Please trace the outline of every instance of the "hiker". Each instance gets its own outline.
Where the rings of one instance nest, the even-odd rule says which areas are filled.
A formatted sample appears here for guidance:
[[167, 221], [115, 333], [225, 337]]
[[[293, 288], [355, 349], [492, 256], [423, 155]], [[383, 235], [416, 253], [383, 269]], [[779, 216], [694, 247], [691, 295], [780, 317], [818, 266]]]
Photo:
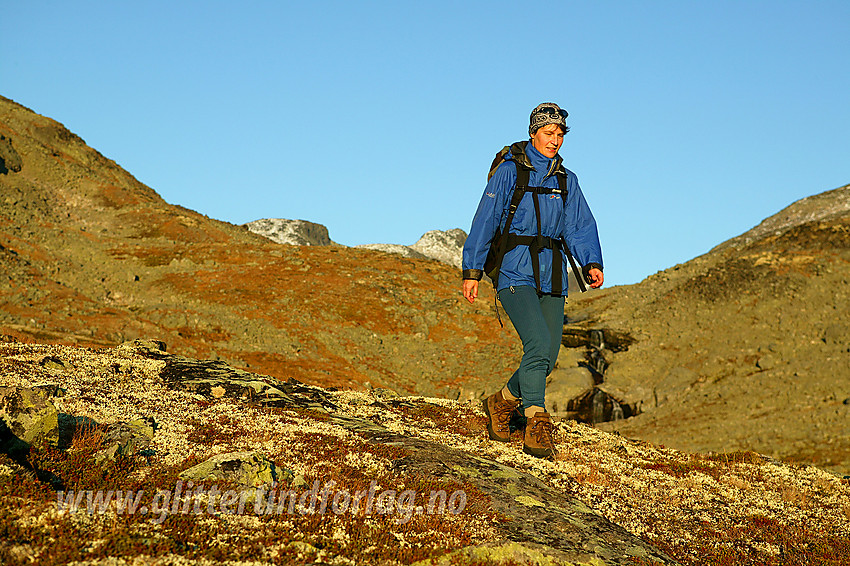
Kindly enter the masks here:
[[484, 400], [483, 407], [488, 419], [488, 433], [491, 440], [510, 442], [509, 422], [512, 413], [521, 406], [527, 420], [522, 451], [536, 457], [553, 458], [557, 453], [553, 440], [551, 418], [545, 407], [546, 379], [556, 362], [561, 342], [568, 282], [567, 260], [573, 262], [570, 251], [582, 266], [578, 279], [583, 278], [593, 289], [603, 285], [602, 256], [595, 220], [581, 191], [575, 174], [564, 168], [558, 152], [569, 129], [566, 124], [568, 113], [553, 103], [542, 103], [531, 112], [529, 130], [530, 140], [513, 144], [498, 154], [463, 248], [463, 295], [471, 303], [477, 298], [480, 281], [485, 271], [494, 282], [498, 298], [522, 341], [523, 353], [519, 366], [502, 389]]

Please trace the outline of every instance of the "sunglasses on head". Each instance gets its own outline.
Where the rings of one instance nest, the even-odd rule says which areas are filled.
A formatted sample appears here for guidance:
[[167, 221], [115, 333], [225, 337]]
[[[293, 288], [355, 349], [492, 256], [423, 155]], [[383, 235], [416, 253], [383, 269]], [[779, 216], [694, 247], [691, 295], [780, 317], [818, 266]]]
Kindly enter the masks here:
[[552, 107], [544, 107], [539, 110], [540, 113], [544, 113], [549, 115], [553, 117], [559, 116], [565, 120], [568, 116], [568, 111], [561, 109], [556, 109]]

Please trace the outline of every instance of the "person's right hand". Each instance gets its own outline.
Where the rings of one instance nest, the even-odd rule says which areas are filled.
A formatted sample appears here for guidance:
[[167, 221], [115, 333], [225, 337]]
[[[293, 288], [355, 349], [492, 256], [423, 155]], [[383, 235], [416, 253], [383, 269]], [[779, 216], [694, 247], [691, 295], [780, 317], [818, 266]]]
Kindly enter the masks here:
[[466, 299], [472, 304], [477, 297], [478, 293], [479, 281], [474, 279], [465, 279], [462, 286], [463, 290], [463, 294]]

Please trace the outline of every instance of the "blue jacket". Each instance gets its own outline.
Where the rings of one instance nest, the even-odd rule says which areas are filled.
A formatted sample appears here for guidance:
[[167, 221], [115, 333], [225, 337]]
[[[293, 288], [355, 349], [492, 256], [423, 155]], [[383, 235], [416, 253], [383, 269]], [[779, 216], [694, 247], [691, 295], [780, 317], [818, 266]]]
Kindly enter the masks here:
[[[525, 194], [516, 211], [509, 232], [520, 235], [538, 235], [533, 200], [537, 196], [540, 200], [542, 235], [557, 239], [564, 239], [578, 263], [584, 267], [594, 262], [602, 269], [602, 254], [595, 220], [580, 188], [575, 174], [566, 169], [568, 193], [565, 204], [559, 194]], [[497, 228], [501, 226], [503, 233], [509, 205], [516, 183], [516, 164], [509, 160], [500, 164], [488, 182], [472, 222], [470, 232], [463, 249], [463, 270], [483, 270], [486, 257]], [[498, 281], [498, 291], [511, 286], [536, 285], [528, 246], [521, 245], [507, 252], [503, 260]], [[528, 142], [525, 152], [533, 168], [529, 176], [529, 186], [558, 188], [557, 178], [554, 174], [561, 162], [560, 156], [550, 159], [540, 153]], [[552, 249], [545, 248], [539, 255], [541, 286], [543, 293], [552, 293]], [[563, 295], [567, 294], [568, 261], [564, 257], [562, 264], [564, 288]]]

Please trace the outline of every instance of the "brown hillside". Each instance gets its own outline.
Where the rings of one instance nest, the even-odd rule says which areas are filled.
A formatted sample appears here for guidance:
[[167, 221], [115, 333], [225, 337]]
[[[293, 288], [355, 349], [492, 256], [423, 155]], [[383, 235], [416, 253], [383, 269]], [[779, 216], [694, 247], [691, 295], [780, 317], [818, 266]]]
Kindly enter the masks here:
[[61, 125], [0, 96], [0, 331], [23, 340], [106, 346], [141, 337], [164, 339], [170, 350], [199, 358], [224, 359], [231, 364], [281, 378], [291, 377], [325, 386], [363, 387], [367, 383], [413, 393], [454, 396], [481, 388], [489, 375], [504, 375], [515, 344], [507, 330], [499, 331], [491, 316], [492, 295], [483, 297], [475, 309], [461, 303], [457, 271], [433, 261], [402, 258], [369, 250], [278, 245], [238, 227], [169, 203]]
[[627, 435], [690, 451], [723, 450], [748, 450], [814, 464], [850, 475], [850, 194], [850, 185], [798, 201], [748, 232], [691, 261], [658, 273], [635, 285], [610, 289], [580, 298], [577, 305], [586, 319], [571, 328], [606, 328], [627, 333], [636, 340], [626, 351], [606, 354], [610, 363], [600, 387], [641, 413], [638, 417], [603, 425]]

